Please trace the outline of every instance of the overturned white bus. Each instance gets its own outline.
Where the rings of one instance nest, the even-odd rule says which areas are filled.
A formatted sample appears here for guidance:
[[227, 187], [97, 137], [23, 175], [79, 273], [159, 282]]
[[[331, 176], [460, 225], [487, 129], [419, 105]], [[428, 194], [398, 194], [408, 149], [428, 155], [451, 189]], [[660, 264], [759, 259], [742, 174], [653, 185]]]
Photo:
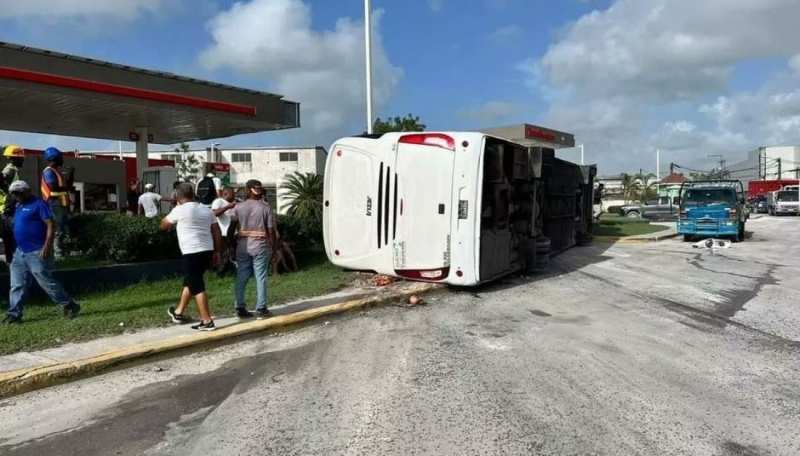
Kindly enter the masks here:
[[592, 187], [596, 167], [583, 167], [556, 158], [553, 149], [526, 146], [510, 140], [478, 132], [420, 132], [416, 133], [392, 133], [343, 138], [335, 142], [329, 150], [325, 173], [323, 224], [326, 252], [332, 263], [346, 269], [368, 271], [415, 280], [471, 286], [520, 271], [531, 271], [547, 263], [549, 256], [588, 238], [592, 217]]

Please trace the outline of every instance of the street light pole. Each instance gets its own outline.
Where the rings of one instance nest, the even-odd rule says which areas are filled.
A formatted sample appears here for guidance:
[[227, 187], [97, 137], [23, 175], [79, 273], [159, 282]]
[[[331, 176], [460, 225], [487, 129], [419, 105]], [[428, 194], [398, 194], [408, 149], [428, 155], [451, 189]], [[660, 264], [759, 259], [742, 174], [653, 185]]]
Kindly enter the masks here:
[[659, 180], [661, 179], [660, 174], [660, 150], [656, 148], [656, 179]]
[[371, 25], [371, 0], [364, 0], [365, 14], [365, 36], [366, 68], [366, 84], [367, 134], [373, 134], [373, 110], [372, 87], [372, 66]]
[[581, 155], [580, 156], [580, 164], [583, 165], [584, 165], [584, 145], [582, 142], [579, 146]]

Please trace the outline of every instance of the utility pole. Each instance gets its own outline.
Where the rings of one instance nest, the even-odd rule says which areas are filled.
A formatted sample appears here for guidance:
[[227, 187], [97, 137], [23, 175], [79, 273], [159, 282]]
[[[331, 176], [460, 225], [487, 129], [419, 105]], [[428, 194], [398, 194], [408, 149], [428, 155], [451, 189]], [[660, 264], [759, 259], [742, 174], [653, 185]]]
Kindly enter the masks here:
[[373, 98], [372, 75], [372, 45], [371, 22], [371, 0], [364, 0], [365, 16], [365, 31], [366, 75], [366, 99], [367, 121], [367, 130], [368, 134], [373, 134]]
[[725, 175], [725, 166], [724, 168], [725, 163], [724, 156], [720, 154], [709, 154], [708, 157], [718, 157], [719, 159], [718, 164], [719, 162], [719, 170], [718, 174], [719, 176], [719, 180], [723, 179]]
[[656, 149], [656, 179], [658, 182], [661, 178], [660, 173], [660, 153], [659, 149]]
[[782, 177], [782, 166], [781, 159], [780, 157], [775, 160], [777, 160], [778, 174], [778, 179], [781, 179]]
[[674, 174], [674, 172], [675, 164], [674, 163], [670, 163], [670, 174]]

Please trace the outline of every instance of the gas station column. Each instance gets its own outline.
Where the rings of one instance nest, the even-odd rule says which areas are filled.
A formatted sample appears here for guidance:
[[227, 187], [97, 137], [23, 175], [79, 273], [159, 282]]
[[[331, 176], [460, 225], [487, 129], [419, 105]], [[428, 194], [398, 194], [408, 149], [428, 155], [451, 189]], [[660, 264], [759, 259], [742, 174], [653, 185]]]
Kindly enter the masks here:
[[148, 149], [149, 145], [149, 131], [148, 127], [137, 127], [135, 130], [137, 134], [136, 149], [136, 157], [137, 177], [142, 179], [144, 170], [148, 167], [149, 161], [149, 153]]

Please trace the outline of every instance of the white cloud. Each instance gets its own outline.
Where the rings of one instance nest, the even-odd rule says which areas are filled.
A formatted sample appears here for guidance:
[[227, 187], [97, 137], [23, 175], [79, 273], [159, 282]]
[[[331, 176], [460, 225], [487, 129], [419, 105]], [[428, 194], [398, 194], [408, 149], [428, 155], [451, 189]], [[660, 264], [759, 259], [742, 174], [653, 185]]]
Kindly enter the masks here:
[[90, 17], [94, 18], [101, 17], [109, 19], [128, 20], [133, 20], [144, 14], [157, 13], [168, 4], [168, 0], [17, 0], [0, 0], [0, 19], [21, 19], [26, 18], [30, 19], [41, 18], [70, 19]]
[[[688, 98], [725, 89], [731, 70], [742, 60], [767, 56], [788, 58], [797, 53], [797, 44], [800, 40], [800, 27], [796, 27], [796, 18], [800, 16], [800, 2], [794, 0], [710, 0], [619, 0], [607, 10], [591, 12], [569, 27], [561, 40], [552, 46], [541, 60], [541, 65], [555, 87], [575, 86], [597, 95], [622, 93], [662, 100]], [[747, 26], [731, 27], [733, 23]]]
[[[340, 17], [333, 30], [320, 31], [313, 28], [311, 10], [307, 4], [299, 0], [253, 0], [245, 3], [237, 3], [211, 20], [208, 25], [214, 43], [201, 53], [200, 60], [209, 69], [229, 68], [270, 85], [269, 89], [301, 103], [301, 115], [304, 133], [309, 129], [327, 139], [350, 127], [346, 133], [352, 133], [352, 124], [365, 116], [365, 63], [363, 22]], [[373, 13], [373, 92], [376, 108], [383, 104], [392, 96], [402, 76], [402, 70], [391, 63], [382, 44], [380, 29], [382, 10]]]
[[521, 111], [521, 106], [515, 102], [491, 101], [479, 106], [461, 109], [456, 112], [456, 116], [462, 120], [478, 124], [487, 125], [494, 122], [498, 122], [517, 116]]
[[[800, 75], [800, 30], [795, 23], [800, 14], [800, 2], [791, 0], [616, 0], [609, 8], [592, 12], [567, 25], [540, 59], [525, 61], [517, 67], [552, 106], [542, 122], [574, 133], [602, 156], [601, 165], [614, 172], [638, 167], [652, 161], [648, 151], [656, 147], [673, 152], [678, 159], [704, 161], [708, 153], [727, 153], [734, 159], [744, 155], [748, 147], [779, 140], [791, 140], [789, 133], [800, 125], [800, 96], [791, 84], [785, 84], [786, 74], [753, 74], [753, 81], [767, 79], [767, 83], [750, 93], [730, 93], [730, 78], [740, 64], [757, 59], [785, 59], [788, 67]], [[717, 102], [709, 104], [708, 99], [718, 98]]]
[[768, 88], [755, 92], [747, 92], [726, 96], [719, 97], [715, 103], [703, 105], [699, 108], [700, 112], [706, 114], [716, 121], [719, 128], [730, 131], [757, 131], [760, 137], [764, 138], [762, 144], [779, 144], [791, 142], [800, 142], [800, 89], [784, 89], [772, 90]]

